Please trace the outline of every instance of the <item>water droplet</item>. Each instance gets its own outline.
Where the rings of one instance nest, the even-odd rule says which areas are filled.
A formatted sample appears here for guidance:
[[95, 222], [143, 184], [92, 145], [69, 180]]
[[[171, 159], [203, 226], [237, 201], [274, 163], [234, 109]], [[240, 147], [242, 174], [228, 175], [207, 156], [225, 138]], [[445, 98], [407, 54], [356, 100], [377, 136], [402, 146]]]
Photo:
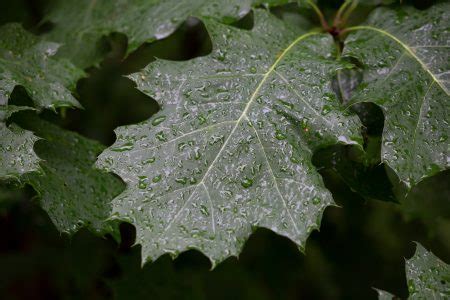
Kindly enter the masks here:
[[206, 216], [209, 216], [209, 212], [206, 206], [202, 205], [201, 204], [200, 209], [201, 213]]
[[245, 178], [243, 178], [245, 179], [241, 181], [241, 185], [245, 188], [248, 188], [252, 186], [253, 184], [253, 180], [247, 177]]
[[147, 186], [147, 176], [138, 176], [139, 180], [138, 184], [138, 188], [143, 189], [145, 189]]
[[287, 108], [292, 110], [294, 107], [295, 106], [291, 103], [284, 101], [280, 99], [277, 100], [281, 103], [281, 104]]
[[201, 125], [207, 122], [205, 121], [207, 120], [203, 115], [199, 115], [198, 118], [200, 126]]
[[281, 140], [282, 140], [286, 139], [286, 135], [279, 131], [277, 131], [275, 135], [276, 139]]
[[322, 110], [321, 114], [324, 115], [328, 114], [331, 110], [332, 108], [332, 107], [328, 105], [324, 105], [322, 109]]
[[128, 151], [132, 149], [133, 149], [133, 143], [129, 142], [126, 143], [118, 147], [112, 148], [111, 150], [115, 152], [121, 152]]
[[184, 149], [189, 145], [185, 142], [182, 142], [178, 144], [178, 149], [179, 151], [183, 151], [183, 149]]
[[155, 162], [156, 158], [154, 157], [150, 157], [152, 158], [147, 159], [142, 162], [143, 164], [147, 164]]
[[321, 199], [319, 197], [315, 197], [312, 199], [312, 203], [315, 205], [317, 205], [321, 203]]
[[195, 160], [199, 160], [201, 158], [201, 154], [199, 150], [197, 149], [195, 149], [195, 157], [194, 155]]
[[152, 125], [155, 126], [159, 125], [160, 124], [165, 121], [166, 117], [167, 116], [160, 116], [156, 117], [152, 122]]
[[152, 182], [156, 183], [160, 181], [162, 178], [162, 176], [160, 175], [156, 175], [158, 176], [153, 177]]
[[167, 139], [164, 133], [165, 132], [160, 131], [162, 132], [158, 132], [156, 135], [156, 137], [159, 141], [163, 141], [163, 142], [167, 141]]
[[183, 185], [187, 183], [187, 179], [184, 177], [182, 178], [177, 178], [174, 180], [178, 183], [183, 184]]
[[225, 52], [221, 50], [217, 50], [217, 59], [220, 61], [224, 61], [226, 57], [226, 52]]
[[408, 290], [410, 293], [411, 294], [415, 292], [415, 285], [413, 281], [414, 280], [409, 280], [408, 283]]
[[290, 159], [292, 163], [298, 164], [300, 161], [299, 159], [293, 156], [292, 155]]

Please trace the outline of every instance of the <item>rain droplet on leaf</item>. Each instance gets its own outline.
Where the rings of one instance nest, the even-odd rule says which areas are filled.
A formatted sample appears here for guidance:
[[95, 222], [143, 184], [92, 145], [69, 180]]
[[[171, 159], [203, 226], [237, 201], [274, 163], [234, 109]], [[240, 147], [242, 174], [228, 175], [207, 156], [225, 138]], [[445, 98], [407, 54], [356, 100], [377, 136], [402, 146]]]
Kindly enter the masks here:
[[152, 182], [156, 183], [160, 181], [162, 177], [161, 175], [156, 175], [158, 176], [153, 177]]
[[281, 140], [282, 140], [286, 139], [286, 135], [279, 131], [277, 131], [275, 135], [276, 139]]
[[166, 117], [167, 116], [158, 116], [160, 117], [156, 117], [152, 122], [152, 125], [155, 126], [159, 125], [160, 124], [165, 121]]
[[247, 177], [245, 178], [241, 181], [241, 185], [245, 188], [248, 188], [252, 186], [253, 184], [253, 180]]
[[128, 151], [132, 149], [133, 149], [133, 143], [129, 142], [126, 143], [120, 146], [112, 148], [111, 150], [115, 152], [121, 152]]
[[321, 200], [319, 197], [315, 197], [312, 199], [312, 203], [315, 205], [316, 205], [320, 204]]

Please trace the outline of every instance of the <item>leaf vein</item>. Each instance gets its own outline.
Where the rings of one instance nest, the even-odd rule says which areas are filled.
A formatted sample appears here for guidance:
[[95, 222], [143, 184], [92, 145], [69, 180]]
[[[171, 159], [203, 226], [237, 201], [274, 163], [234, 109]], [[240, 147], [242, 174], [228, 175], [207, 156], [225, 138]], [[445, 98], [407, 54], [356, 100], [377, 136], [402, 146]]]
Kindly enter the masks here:
[[387, 31], [375, 27], [369, 26], [355, 26], [347, 29], [347, 31], [362, 30], [371, 30], [377, 32], [386, 36], [390, 38], [402, 46], [421, 66], [431, 77], [440, 87], [448, 96], [450, 96], [449, 92], [447, 90], [436, 77], [429, 69], [425, 63], [415, 54], [411, 47]]

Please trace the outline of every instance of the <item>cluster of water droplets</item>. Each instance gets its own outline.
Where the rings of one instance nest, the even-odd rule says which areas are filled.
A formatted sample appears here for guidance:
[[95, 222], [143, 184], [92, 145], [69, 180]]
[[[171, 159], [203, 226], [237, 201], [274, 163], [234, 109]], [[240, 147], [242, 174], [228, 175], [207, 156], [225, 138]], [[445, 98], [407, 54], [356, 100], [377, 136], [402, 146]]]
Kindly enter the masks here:
[[409, 295], [409, 298], [414, 299], [444, 299], [448, 297], [450, 293], [450, 284], [449, 279], [450, 271], [450, 267], [419, 244], [417, 244], [416, 252], [412, 258], [406, 261], [406, 272]]
[[383, 133], [382, 158], [396, 172], [409, 189], [424, 178], [433, 175], [449, 166], [450, 157], [448, 139], [450, 132], [448, 117], [450, 113], [448, 85], [445, 81], [450, 64], [448, 48], [450, 47], [445, 29], [449, 19], [448, 4], [441, 4], [424, 11], [420, 11], [409, 7], [403, 8], [402, 13], [386, 9], [378, 9], [370, 19], [369, 26], [363, 27], [347, 39], [344, 55], [355, 57], [364, 64], [365, 71], [363, 83], [355, 97], [358, 101], [374, 102], [382, 107], [385, 117], [385, 124]]

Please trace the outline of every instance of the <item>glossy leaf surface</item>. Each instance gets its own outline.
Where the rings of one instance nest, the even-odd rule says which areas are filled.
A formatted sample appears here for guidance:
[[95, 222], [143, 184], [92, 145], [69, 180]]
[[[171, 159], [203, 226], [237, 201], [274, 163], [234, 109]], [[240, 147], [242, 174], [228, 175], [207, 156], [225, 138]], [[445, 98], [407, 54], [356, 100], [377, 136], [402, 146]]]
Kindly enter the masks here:
[[406, 274], [408, 283], [409, 299], [446, 299], [450, 297], [450, 267], [419, 244], [417, 244], [416, 252], [412, 258], [406, 261]]
[[209, 17], [226, 23], [230, 23], [239, 19], [249, 12], [253, 2], [258, 5], [266, 3], [270, 5], [281, 4], [287, 2], [282, 0], [259, 1], [247, 0], [231, 0], [227, 1], [217, 0], [141, 0], [121, 1], [100, 0], [96, 1], [86, 0], [67, 0], [63, 1], [56, 1], [45, 18], [55, 24], [55, 29], [47, 34], [47, 38], [64, 44], [60, 51], [62, 56], [67, 57], [81, 67], [87, 67], [98, 62], [102, 56], [102, 50], [100, 46], [101, 38], [115, 32], [124, 33], [128, 38], [128, 51], [133, 51], [144, 43], [164, 38], [171, 34], [189, 17]]
[[333, 203], [330, 193], [325, 188], [311, 161], [314, 149], [337, 143], [358, 144], [360, 124], [357, 118], [344, 112], [331, 87], [331, 80], [337, 70], [351, 66], [336, 61], [336, 49], [330, 35], [293, 31], [276, 18], [259, 9], [255, 13], [255, 26], [252, 31], [242, 30], [205, 19], [205, 24], [213, 41], [213, 51], [210, 55], [184, 62], [156, 61], [140, 72], [131, 76], [140, 90], [156, 99], [162, 107], [161, 111], [149, 120], [136, 125], [122, 127], [116, 130], [117, 142], [98, 157], [100, 166], [119, 175], [127, 184], [127, 190], [113, 201], [113, 213], [117, 218], [130, 221], [137, 227], [137, 242], [142, 244], [144, 261], [155, 259], [166, 252], [175, 254], [190, 248], [200, 249], [215, 263], [238, 253], [255, 227], [265, 227], [290, 238], [303, 248], [308, 234], [319, 226], [322, 212], [326, 206]]
[[409, 7], [403, 7], [396, 10], [381, 8], [374, 11], [367, 24], [348, 29], [351, 33], [345, 43], [344, 55], [356, 58], [363, 64], [365, 72], [359, 91], [353, 95], [352, 103], [363, 102], [373, 102], [382, 107], [385, 117], [385, 124], [383, 133], [382, 158], [397, 174], [409, 189], [423, 179], [449, 167], [449, 143], [448, 138], [450, 131], [448, 116], [450, 115], [449, 77], [450, 63], [450, 34], [448, 26], [450, 19], [450, 5], [446, 2], [422, 11]]
[[2, 142], [0, 145], [0, 179], [14, 178], [18, 178], [25, 173], [39, 170], [39, 159], [33, 149], [33, 144], [39, 139], [30, 132], [25, 130], [14, 124], [8, 126], [0, 121], [0, 139]]
[[40, 165], [42, 172], [25, 174], [22, 180], [32, 186], [36, 191], [40, 199], [40, 204], [49, 215], [53, 222], [60, 231], [72, 234], [82, 227], [86, 227], [100, 235], [110, 233], [117, 239], [121, 239], [116, 222], [107, 220], [111, 209], [110, 201], [123, 190], [123, 183], [117, 178], [110, 174], [105, 173], [93, 168], [97, 155], [104, 149], [102, 145], [79, 135], [62, 129], [31, 114], [21, 116], [20, 124], [42, 138], [35, 145], [36, 152], [41, 160]]
[[14, 88], [19, 85], [24, 87], [28, 94], [32, 99], [36, 108], [42, 108], [71, 107], [71, 106], [80, 107], [78, 101], [72, 96], [71, 92], [75, 87], [76, 81], [83, 76], [83, 72], [75, 67], [66, 60], [52, 58], [58, 49], [59, 45], [51, 42], [46, 42], [26, 31], [18, 24], [12, 23], [0, 27], [0, 105], [5, 107]]

